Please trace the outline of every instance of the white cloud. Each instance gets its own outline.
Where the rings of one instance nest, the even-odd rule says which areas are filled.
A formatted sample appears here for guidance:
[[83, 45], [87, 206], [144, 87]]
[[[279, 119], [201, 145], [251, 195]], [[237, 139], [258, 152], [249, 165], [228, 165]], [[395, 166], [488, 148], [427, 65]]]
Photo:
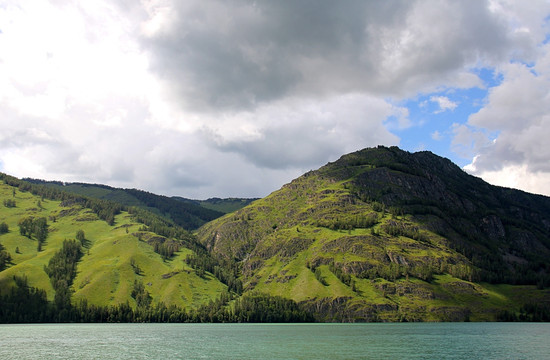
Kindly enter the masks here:
[[495, 185], [511, 188], [518, 188], [528, 192], [550, 196], [550, 173], [546, 172], [536, 173], [530, 170], [526, 164], [505, 165], [496, 170], [486, 170], [479, 172], [476, 165], [476, 159], [474, 159], [472, 163], [466, 166], [465, 170], [471, 173], [478, 174], [486, 181]]
[[213, 126], [205, 125], [205, 134], [212, 140], [212, 145], [224, 151], [239, 153], [258, 167], [277, 168], [303, 168], [313, 164], [321, 165], [332, 159], [337, 158], [344, 153], [380, 143], [389, 144], [399, 144], [399, 139], [384, 127], [383, 123], [390, 116], [402, 117], [402, 109], [395, 107], [380, 99], [364, 95], [348, 94], [348, 95], [326, 98], [321, 104], [314, 100], [287, 100], [259, 107], [254, 113], [233, 113], [220, 122], [212, 121]]
[[437, 130], [431, 133], [431, 137], [433, 140], [440, 141], [443, 139], [443, 135], [438, 131]]
[[451, 149], [456, 153], [463, 158], [474, 158], [478, 153], [492, 144], [494, 140], [485, 130], [470, 126], [466, 124], [453, 123], [452, 128], [453, 138], [451, 142]]
[[433, 113], [440, 113], [449, 110], [454, 110], [458, 105], [458, 103], [451, 101], [448, 97], [442, 96], [432, 96], [429, 101], [437, 103], [439, 107], [440, 108]]
[[[388, 1], [384, 2], [284, 1], [192, 1], [152, 0], [137, 2], [91, 1], [5, 1], [0, 8], [0, 161], [3, 171], [16, 175], [71, 181], [105, 182], [115, 186], [137, 187], [161, 193], [203, 198], [210, 196], [263, 196], [304, 171], [315, 168], [347, 152], [378, 144], [399, 145], [400, 139], [392, 133], [413, 127], [407, 109], [397, 105], [401, 99], [453, 88], [483, 87], [475, 68], [495, 65], [505, 76], [502, 86], [492, 90], [486, 107], [464, 124], [455, 124], [453, 146], [469, 156], [479, 155], [477, 170], [490, 169], [488, 157], [526, 166], [528, 171], [544, 171], [549, 156], [539, 135], [547, 129], [547, 57], [539, 46], [548, 32], [540, 27], [549, 6], [544, 2], [532, 2], [530, 7], [499, 1]], [[441, 111], [454, 110], [458, 104], [445, 97], [431, 97]], [[510, 120], [514, 114], [526, 117], [520, 124]], [[535, 62], [534, 68], [527, 68], [522, 62]], [[434, 139], [442, 139], [440, 132], [431, 132]], [[513, 145], [513, 136], [519, 136], [520, 141]], [[514, 87], [522, 92], [512, 97]], [[498, 142], [490, 142], [498, 132]]]
[[504, 79], [500, 85], [491, 89], [486, 106], [477, 113], [470, 116], [469, 121], [470, 126], [477, 129], [486, 129], [498, 132], [498, 136], [495, 141], [482, 148], [478, 149], [472, 172], [484, 178], [493, 180], [500, 176], [510, 176], [518, 187], [550, 195], [550, 190], [545, 180], [538, 181], [533, 179], [546, 179], [550, 173], [550, 149], [548, 142], [550, 131], [550, 47], [546, 45], [540, 48], [540, 56], [533, 67], [520, 63], [511, 63], [501, 67], [502, 74]]

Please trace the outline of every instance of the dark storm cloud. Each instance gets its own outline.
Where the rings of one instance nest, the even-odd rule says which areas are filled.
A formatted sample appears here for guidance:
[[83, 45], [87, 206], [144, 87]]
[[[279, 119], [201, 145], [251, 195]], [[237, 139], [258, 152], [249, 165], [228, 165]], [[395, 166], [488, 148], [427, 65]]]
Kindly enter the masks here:
[[255, 3], [238, 1], [222, 2], [174, 3], [177, 20], [170, 24], [166, 30], [146, 41], [147, 47], [151, 51], [154, 70], [162, 77], [168, 80], [186, 101], [188, 106], [196, 107], [237, 108], [254, 106], [259, 102], [277, 99], [294, 90], [301, 83], [306, 80], [301, 68], [306, 61], [319, 60], [326, 62], [331, 56], [350, 57], [349, 51], [365, 36], [356, 18], [366, 10], [361, 2], [358, 9], [336, 6], [336, 2], [302, 2], [299, 6], [293, 2], [261, 2]]
[[503, 55], [513, 41], [504, 30], [504, 25], [490, 13], [486, 1], [441, 2], [437, 1], [234, 1], [196, 1], [174, 2], [168, 20], [161, 25], [161, 29], [142, 41], [151, 56], [152, 69], [170, 84], [178, 99], [185, 107], [205, 111], [209, 110], [253, 108], [259, 104], [289, 96], [319, 95], [354, 91], [400, 95], [432, 84], [436, 79], [449, 78], [466, 64], [474, 62], [481, 58], [491, 59]]

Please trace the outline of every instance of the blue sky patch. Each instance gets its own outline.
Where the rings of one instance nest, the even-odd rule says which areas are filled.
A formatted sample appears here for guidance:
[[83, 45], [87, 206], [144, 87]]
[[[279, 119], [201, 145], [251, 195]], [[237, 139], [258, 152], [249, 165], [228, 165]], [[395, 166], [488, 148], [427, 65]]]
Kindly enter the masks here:
[[452, 150], [451, 143], [454, 137], [453, 126], [467, 124], [470, 115], [478, 112], [485, 104], [490, 88], [497, 86], [502, 82], [502, 75], [489, 68], [482, 68], [474, 71], [484, 83], [484, 88], [477, 87], [466, 89], [447, 89], [443, 91], [422, 95], [414, 99], [409, 99], [397, 105], [408, 108], [411, 127], [405, 128], [392, 127], [391, 131], [402, 139], [400, 145], [404, 150], [415, 151], [428, 150], [450, 159], [461, 167], [470, 163], [472, 159], [463, 157]]

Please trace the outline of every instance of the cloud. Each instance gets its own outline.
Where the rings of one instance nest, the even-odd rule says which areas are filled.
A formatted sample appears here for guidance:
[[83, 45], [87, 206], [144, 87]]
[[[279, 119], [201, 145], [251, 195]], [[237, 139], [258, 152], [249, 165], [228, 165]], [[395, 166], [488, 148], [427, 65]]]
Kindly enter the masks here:
[[[427, 1], [383, 2], [348, 1], [345, 5], [331, 1], [260, 1], [251, 3], [247, 1], [196, 1], [176, 2], [164, 1], [160, 10], [155, 7], [149, 9], [150, 17], [144, 24], [155, 29], [144, 36], [141, 43], [149, 51], [153, 71], [165, 80], [182, 106], [192, 110], [252, 109], [261, 104], [289, 97], [361, 92], [391, 96], [405, 96], [443, 86], [470, 87], [480, 85], [479, 79], [463, 67], [482, 61], [497, 61], [508, 54], [517, 40], [482, 1], [454, 2]], [[166, 20], [159, 26], [158, 16]], [[166, 18], [167, 7], [171, 15]]]
[[363, 95], [352, 94], [348, 95], [328, 98], [321, 104], [311, 100], [282, 101], [258, 108], [253, 115], [239, 113], [216, 128], [205, 126], [205, 132], [209, 137], [213, 146], [223, 151], [238, 153], [256, 166], [277, 169], [306, 167], [313, 163], [322, 164], [347, 152], [379, 143], [398, 144], [399, 140], [384, 127], [383, 123], [389, 117], [395, 114], [399, 115], [401, 110], [380, 99]]
[[448, 97], [442, 96], [432, 96], [431, 98], [430, 96], [430, 101], [438, 104], [439, 108], [438, 110], [434, 111], [435, 114], [443, 112], [447, 110], [454, 110], [458, 105], [458, 103], [451, 101]]
[[[524, 188], [528, 188], [541, 193], [550, 194], [548, 182], [538, 182], [531, 180], [538, 177], [547, 178], [550, 173], [550, 147], [548, 147], [548, 140], [550, 125], [550, 48], [548, 44], [540, 48], [541, 55], [534, 66], [521, 63], [511, 63], [500, 67], [504, 79], [500, 85], [491, 89], [489, 95], [486, 106], [469, 118], [469, 126], [475, 129], [485, 129], [499, 133], [494, 141], [478, 149], [476, 157], [469, 169], [474, 173], [486, 178], [507, 177], [514, 179], [513, 183]], [[498, 182], [508, 183], [502, 179]], [[461, 143], [465, 142], [456, 140]]]
[[522, 164], [504, 165], [495, 170], [488, 170], [478, 171], [476, 163], [478, 162], [474, 158], [473, 162], [465, 167], [466, 171], [482, 176], [483, 179], [492, 184], [510, 188], [518, 188], [533, 193], [549, 196], [550, 180], [550, 173], [546, 172], [534, 172], [529, 169], [527, 165]]
[[437, 130], [431, 133], [431, 137], [433, 140], [440, 141], [443, 139], [443, 135], [438, 131]]
[[489, 89], [488, 96], [482, 108], [476, 113], [470, 115], [466, 124], [454, 125], [454, 138], [451, 144], [461, 155], [473, 159], [464, 169], [492, 183], [520, 188], [529, 191], [550, 195], [550, 161], [550, 149], [547, 145], [548, 130], [550, 126], [550, 48], [546, 40], [548, 35], [548, 23], [547, 19], [550, 3], [536, 2], [533, 7], [525, 7], [515, 1], [492, 1], [489, 8], [503, 23], [507, 24], [509, 37], [517, 43], [509, 60], [499, 64], [495, 67], [497, 75], [502, 79], [500, 83]]
[[484, 129], [471, 126], [467, 124], [463, 124], [453, 123], [451, 128], [453, 136], [451, 143], [451, 149], [456, 153], [463, 158], [472, 158], [491, 145], [494, 141], [494, 137]]
[[[101, 0], [83, 3], [74, 1], [7, 2], [0, 9], [0, 162], [4, 171], [16, 176], [107, 183], [115, 186], [136, 187], [165, 194], [202, 198], [213, 196], [263, 196], [307, 170], [314, 169], [350, 151], [379, 144], [399, 145], [401, 140], [397, 135], [415, 126], [401, 100], [422, 96], [437, 103], [441, 111], [456, 109], [456, 103], [447, 98], [434, 96], [452, 88], [484, 87], [476, 69], [489, 66], [504, 74], [503, 87], [492, 89], [485, 109], [470, 118], [470, 123], [456, 122], [452, 147], [471, 158], [478, 154], [477, 169], [496, 169], [491, 156], [515, 164], [528, 164], [528, 171], [544, 171], [548, 155], [539, 139], [545, 128], [546, 105], [528, 99], [544, 97], [546, 74], [539, 45], [548, 32], [540, 27], [549, 4], [536, 2], [530, 7], [499, 1], [345, 1], [199, 1], [151, 0], [138, 2]], [[504, 108], [509, 100], [524, 104], [527, 128], [506, 119], [516, 110]], [[510, 98], [506, 85], [515, 78], [525, 100]], [[521, 144], [511, 144], [514, 133], [520, 134]], [[431, 132], [434, 139], [441, 138], [440, 132]]]

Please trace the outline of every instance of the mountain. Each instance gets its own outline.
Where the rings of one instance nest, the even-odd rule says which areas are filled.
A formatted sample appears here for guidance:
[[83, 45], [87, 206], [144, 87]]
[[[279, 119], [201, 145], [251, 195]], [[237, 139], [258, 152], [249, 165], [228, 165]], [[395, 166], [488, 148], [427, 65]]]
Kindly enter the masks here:
[[[144, 191], [135, 189], [127, 189], [115, 188], [105, 185], [81, 183], [67, 183], [56, 181], [48, 181], [26, 178], [25, 181], [35, 184], [43, 185], [76, 194], [94, 198], [117, 202], [125, 206], [136, 206], [150, 211], [168, 219], [188, 230], [194, 230], [207, 222], [219, 217], [227, 212], [218, 210], [214, 207], [204, 206], [201, 201], [192, 200], [179, 197], [170, 197], [159, 195]], [[204, 204], [210, 204], [206, 200]]]
[[205, 208], [217, 211], [225, 214], [233, 212], [242, 208], [248, 205], [254, 201], [259, 199], [255, 198], [210, 198], [206, 200], [192, 200], [181, 197], [173, 196], [175, 197], [171, 197], [179, 201], [195, 203]]
[[[198, 322], [397, 321], [439, 321], [550, 320], [550, 198], [494, 186], [469, 175], [448, 160], [428, 152], [408, 153], [393, 146], [358, 150], [294, 180], [268, 196], [202, 225], [193, 233], [176, 224], [167, 205], [173, 201], [187, 205], [185, 200], [165, 198], [136, 190], [122, 190], [98, 185], [31, 183], [0, 173], [0, 322], [44, 322], [75, 321], [92, 322], [193, 321]], [[243, 206], [247, 199], [211, 199], [212, 203]]]
[[[46, 299], [57, 302], [60, 292], [48, 268], [54, 268], [56, 258], [70, 245], [78, 245], [79, 251], [77, 262], [70, 271], [63, 270], [63, 280], [71, 289], [71, 300], [74, 305], [84, 301], [95, 306], [113, 306], [128, 303], [134, 307], [139, 300], [133, 294], [139, 284], [155, 304], [175, 305], [183, 309], [191, 309], [216, 298], [228, 287], [213, 276], [200, 275], [184, 261], [186, 256], [200, 253], [201, 247], [194, 242], [191, 234], [170, 224], [150, 213], [124, 210], [119, 204], [98, 200], [88, 199], [20, 181], [2, 174], [0, 185], [0, 197], [3, 201], [0, 210], [0, 222], [6, 226], [0, 237], [0, 245], [8, 260], [0, 263], [0, 294], [5, 295], [15, 286], [31, 287], [43, 291]], [[71, 262], [66, 259], [59, 260], [64, 268]], [[37, 230], [38, 224], [43, 225], [43, 236]], [[30, 224], [26, 232], [22, 226], [26, 221]]]
[[213, 256], [198, 242], [193, 234], [163, 217], [142, 208], [64, 191], [54, 187], [25, 181], [0, 173], [0, 255], [0, 323], [55, 322], [206, 322], [283, 321], [287, 322], [312, 321], [312, 316], [291, 300], [266, 294], [243, 294], [237, 264]]
[[513, 318], [523, 309], [541, 306], [549, 308], [550, 294], [546, 287], [550, 285], [550, 198], [491, 185], [466, 173], [450, 161], [428, 152], [409, 153], [396, 148], [377, 147], [350, 153], [316, 171], [309, 172], [269, 195], [237, 211], [203, 225], [197, 233], [200, 242], [214, 255], [241, 264], [244, 291], [277, 295], [296, 301], [322, 321], [367, 321], [494, 320], [505, 315]]

